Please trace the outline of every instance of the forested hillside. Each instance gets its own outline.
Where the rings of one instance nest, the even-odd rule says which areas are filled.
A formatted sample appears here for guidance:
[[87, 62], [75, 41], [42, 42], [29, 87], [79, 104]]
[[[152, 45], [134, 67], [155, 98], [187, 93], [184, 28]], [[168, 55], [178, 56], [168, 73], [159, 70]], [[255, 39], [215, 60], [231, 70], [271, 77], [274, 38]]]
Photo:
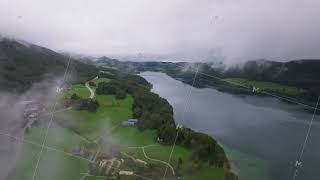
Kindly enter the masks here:
[[[0, 91], [10, 91], [21, 92], [31, 87], [33, 82], [37, 82], [44, 79], [52, 79], [56, 77], [62, 77], [67, 65], [69, 57], [60, 54], [48, 49], [39, 46], [5, 38], [0, 40]], [[96, 73], [96, 69], [95, 66], [85, 64], [74, 59], [72, 59], [69, 68], [69, 72], [71, 75], [68, 80], [71, 80], [68, 82], [82, 82], [93, 77]]]
[[270, 61], [262, 60], [260, 61], [250, 61], [246, 63], [242, 66], [231, 68], [223, 74], [228, 77], [237, 77], [244, 78], [252, 80], [265, 81], [275, 82], [288, 85], [299, 87], [306, 89], [315, 93], [320, 91], [320, 70], [319, 72], [320, 66], [320, 60], [301, 60], [286, 62], [285, 63]]
[[[188, 84], [192, 84], [194, 75], [196, 71], [196, 67], [199, 67], [199, 71], [200, 73], [194, 86], [202, 88], [203, 87], [212, 87], [225, 92], [247, 94], [252, 94], [250, 87], [256, 87], [262, 90], [292, 98], [308, 104], [313, 105], [320, 94], [320, 60], [300, 60], [285, 62], [279, 62], [263, 60], [249, 61], [243, 64], [229, 67], [220, 66], [216, 67], [209, 63], [191, 63], [181, 62], [177, 63], [169, 62], [125, 62], [103, 57], [97, 63], [100, 65], [105, 65], [115, 67], [123, 71], [133, 72], [136, 71], [159, 71], [167, 74]], [[240, 84], [250, 88], [241, 88]]]

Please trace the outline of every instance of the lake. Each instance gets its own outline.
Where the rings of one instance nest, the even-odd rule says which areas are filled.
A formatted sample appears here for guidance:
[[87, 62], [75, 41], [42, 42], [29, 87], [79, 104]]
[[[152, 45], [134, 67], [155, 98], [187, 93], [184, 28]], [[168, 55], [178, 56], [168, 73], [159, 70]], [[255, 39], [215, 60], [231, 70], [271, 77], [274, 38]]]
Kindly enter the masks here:
[[[313, 114], [305, 112], [302, 107], [298, 105], [285, 103], [275, 98], [269, 97], [234, 95], [217, 91], [217, 90], [209, 88], [195, 88], [170, 77], [163, 73], [153, 72], [145, 72], [140, 74], [144, 78], [153, 85], [152, 91], [167, 99], [173, 107], [175, 120], [178, 123], [197, 131], [208, 134], [215, 138], [225, 149], [230, 160], [236, 167], [239, 174], [240, 180], [292, 180], [295, 169], [295, 162], [301, 150]], [[320, 161], [320, 121], [319, 116], [315, 116], [311, 132], [302, 157], [302, 164], [298, 171], [296, 180], [318, 180], [320, 173], [318, 170], [318, 165]]]

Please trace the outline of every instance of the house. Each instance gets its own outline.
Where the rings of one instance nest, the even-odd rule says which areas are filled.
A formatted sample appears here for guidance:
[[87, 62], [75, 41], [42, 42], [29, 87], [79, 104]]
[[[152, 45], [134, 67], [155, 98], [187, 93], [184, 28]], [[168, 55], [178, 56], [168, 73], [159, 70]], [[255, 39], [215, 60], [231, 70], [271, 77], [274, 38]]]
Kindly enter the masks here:
[[158, 143], [162, 143], [163, 141], [164, 140], [158, 137], [157, 140]]
[[140, 165], [147, 165], [147, 162], [144, 161], [140, 159], [135, 159], [135, 162]]
[[137, 119], [129, 119], [127, 120], [122, 122], [121, 125], [126, 126], [135, 126], [138, 121]]
[[97, 160], [98, 166], [98, 175], [105, 176], [113, 176], [119, 173], [119, 167], [121, 166], [121, 162], [117, 159], [113, 157], [114, 158], [108, 159], [102, 159], [98, 161]]
[[83, 157], [91, 157], [89, 156], [93, 153], [91, 152], [86, 148], [83, 146], [76, 146], [76, 147], [72, 149], [72, 153], [75, 155]]
[[123, 175], [130, 176], [134, 174], [132, 171], [121, 171], [120, 170], [119, 175]]

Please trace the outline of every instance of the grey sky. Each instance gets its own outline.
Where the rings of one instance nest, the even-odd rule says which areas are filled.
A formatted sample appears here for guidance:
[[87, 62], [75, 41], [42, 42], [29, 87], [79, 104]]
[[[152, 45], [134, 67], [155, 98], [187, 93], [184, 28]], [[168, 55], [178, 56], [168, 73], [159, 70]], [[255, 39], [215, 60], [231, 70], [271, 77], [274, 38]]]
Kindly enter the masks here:
[[0, 0], [0, 31], [2, 35], [15, 37], [60, 51], [68, 51], [90, 55], [135, 55], [139, 53], [147, 55], [163, 55], [187, 57], [203, 57], [218, 50], [230, 61], [239, 61], [247, 59], [265, 58], [278, 59], [320, 58], [320, 0], [314, 0], [53, 0]]

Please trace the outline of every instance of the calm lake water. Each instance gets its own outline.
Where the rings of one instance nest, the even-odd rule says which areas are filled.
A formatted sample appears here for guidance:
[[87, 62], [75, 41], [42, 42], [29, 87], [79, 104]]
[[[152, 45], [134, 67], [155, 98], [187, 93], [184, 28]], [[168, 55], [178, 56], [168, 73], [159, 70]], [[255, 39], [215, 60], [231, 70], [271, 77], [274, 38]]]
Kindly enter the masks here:
[[[168, 76], [166, 74], [154, 72], [146, 72], [139, 74], [154, 85], [152, 91], [167, 99], [174, 109], [175, 121], [194, 130], [202, 132], [211, 135], [220, 143], [224, 146], [230, 160], [237, 166], [240, 178], [240, 180], [291, 180], [293, 177], [295, 162], [301, 150], [312, 114], [305, 112], [301, 106], [285, 103], [270, 97], [244, 96], [236, 95], [220, 92], [214, 89], [205, 88], [199, 89], [183, 83]], [[318, 180], [320, 176], [319, 166], [320, 158], [320, 117], [316, 116], [312, 127], [311, 132], [302, 160], [302, 166], [299, 170], [296, 180]]]

